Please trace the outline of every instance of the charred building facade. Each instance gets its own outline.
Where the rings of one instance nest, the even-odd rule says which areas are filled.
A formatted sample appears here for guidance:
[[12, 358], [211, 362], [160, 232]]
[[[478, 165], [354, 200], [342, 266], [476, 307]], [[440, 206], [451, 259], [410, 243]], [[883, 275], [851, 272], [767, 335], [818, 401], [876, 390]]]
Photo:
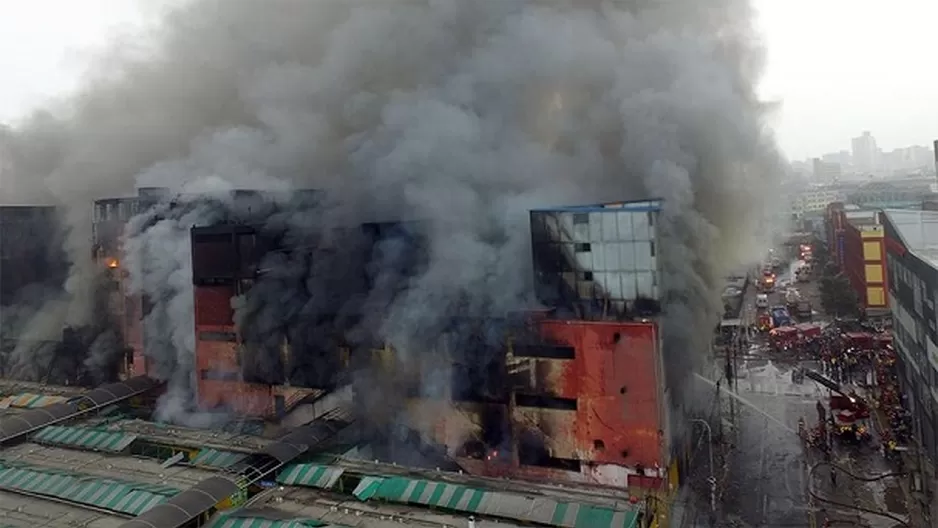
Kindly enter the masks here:
[[8, 306], [20, 301], [24, 291], [32, 287], [60, 289], [67, 275], [68, 269], [67, 260], [60, 242], [62, 235], [61, 223], [56, 208], [49, 206], [0, 206], [0, 306]]
[[[447, 327], [437, 329], [430, 349], [398, 354], [380, 339], [373, 317], [424, 268], [428, 256], [423, 223], [392, 222], [327, 228], [315, 199], [268, 201], [254, 193], [239, 193], [212, 222], [190, 228], [195, 344], [193, 383], [200, 408], [223, 408], [249, 417], [275, 419], [285, 415], [298, 403], [366, 380], [372, 386], [360, 393], [398, 398], [377, 432], [405, 424], [410, 433], [422, 432], [424, 445], [443, 446], [467, 471], [482, 475], [545, 478], [658, 491], [676, 482], [661, 336], [657, 219], [662, 203], [649, 201], [539, 210], [530, 212], [534, 283], [541, 308], [522, 313], [472, 317], [453, 314]], [[153, 372], [149, 350], [160, 339], [141, 330], [140, 320], [147, 317], [147, 299], [134, 299], [119, 285], [111, 313], [125, 323], [123, 336], [134, 350], [129, 372]], [[101, 242], [96, 257], [103, 267], [115, 269], [118, 284], [128, 276], [116, 266], [121, 247]], [[118, 223], [154, 204], [138, 196], [136, 205], [113, 204]], [[119, 232], [102, 223], [112, 215], [105, 211], [98, 218], [97, 236]], [[191, 202], [168, 206], [164, 196], [155, 219], [172, 207], [193, 207]], [[391, 408], [389, 401], [377, 401], [362, 408]]]
[[[677, 482], [672, 443], [658, 315], [660, 311], [656, 223], [661, 204], [658, 200], [531, 211], [532, 254], [537, 297], [544, 309], [527, 314], [519, 320], [499, 323], [506, 344], [497, 360], [487, 361], [484, 368], [497, 372], [483, 377], [497, 382], [483, 391], [475, 382], [476, 391], [459, 391], [458, 379], [471, 379], [471, 373], [462, 372], [455, 360], [451, 411], [433, 412], [438, 403], [425, 398], [414, 403], [414, 421], [434, 417], [429, 428], [469, 472], [487, 475], [554, 479], [657, 491]], [[478, 355], [479, 346], [456, 348]]]

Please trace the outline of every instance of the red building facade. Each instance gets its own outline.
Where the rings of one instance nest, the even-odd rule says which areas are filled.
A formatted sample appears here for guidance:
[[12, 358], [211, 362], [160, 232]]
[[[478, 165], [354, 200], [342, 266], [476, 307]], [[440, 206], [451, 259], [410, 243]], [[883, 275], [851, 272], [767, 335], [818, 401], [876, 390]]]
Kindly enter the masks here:
[[[544, 344], [509, 347], [507, 363], [511, 375], [510, 394], [505, 405], [457, 403], [453, 411], [438, 415], [434, 429], [437, 442], [447, 445], [466, 469], [472, 473], [491, 476], [551, 479], [639, 489], [660, 489], [666, 484], [670, 455], [665, 433], [667, 420], [658, 325], [654, 322], [633, 322], [562, 320], [545, 319], [536, 324]], [[511, 435], [500, 448], [488, 447], [489, 451], [482, 456], [469, 454], [464, 447], [468, 440], [484, 438], [492, 414], [506, 417], [502, 425]], [[413, 410], [423, 416], [431, 413], [432, 402], [423, 402]]]
[[888, 277], [886, 271], [886, 236], [882, 223], [882, 212], [867, 210], [846, 210], [839, 204], [831, 204], [828, 210], [829, 233], [833, 242], [831, 253], [833, 260], [848, 279], [863, 307], [869, 311], [883, 310], [888, 308]]

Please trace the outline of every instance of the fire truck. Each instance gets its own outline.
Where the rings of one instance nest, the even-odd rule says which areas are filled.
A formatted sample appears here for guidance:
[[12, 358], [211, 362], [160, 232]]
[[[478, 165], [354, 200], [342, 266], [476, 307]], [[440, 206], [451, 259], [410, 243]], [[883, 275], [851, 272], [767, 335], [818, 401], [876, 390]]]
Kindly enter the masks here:
[[761, 289], [764, 293], [768, 293], [773, 292], [776, 284], [776, 276], [774, 272], [770, 269], [764, 269], [759, 284]]

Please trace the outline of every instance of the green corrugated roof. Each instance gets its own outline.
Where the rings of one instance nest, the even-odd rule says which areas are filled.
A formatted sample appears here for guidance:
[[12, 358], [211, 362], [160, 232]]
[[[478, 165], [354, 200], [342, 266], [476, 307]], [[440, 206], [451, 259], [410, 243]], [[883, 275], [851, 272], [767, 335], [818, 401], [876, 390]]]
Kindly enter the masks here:
[[557, 502], [551, 499], [498, 491], [491, 491], [443, 482], [397, 477], [364, 476], [353, 492], [354, 496], [363, 501], [374, 498], [395, 502], [417, 504], [451, 510], [570, 528], [633, 528], [637, 525], [640, 508], [636, 507], [628, 510], [622, 510], [579, 503]]
[[285, 520], [248, 516], [232, 516], [227, 516], [221, 517], [210, 525], [210, 528], [343, 528], [339, 526], [313, 519], [293, 519]]
[[209, 448], [201, 450], [190, 463], [196, 465], [220, 468], [226, 468], [248, 457], [246, 454], [227, 451], [222, 451]]
[[0, 488], [12, 489], [55, 498], [133, 515], [138, 515], [179, 493], [178, 489], [165, 486], [126, 482], [50, 469], [11, 463], [4, 460], [0, 465]]
[[37, 442], [83, 449], [110, 452], [120, 452], [127, 448], [137, 437], [136, 435], [101, 429], [84, 428], [78, 427], [48, 426], [39, 431], [32, 439]]
[[353, 495], [360, 500], [365, 501], [374, 497], [378, 491], [378, 490], [385, 479], [383, 477], [369, 476], [364, 476], [353, 492]]
[[292, 464], [287, 466], [280, 473], [277, 478], [277, 482], [285, 485], [289, 485], [313, 487], [324, 489], [330, 489], [336, 483], [343, 473], [344, 469], [336, 467], [313, 464]]

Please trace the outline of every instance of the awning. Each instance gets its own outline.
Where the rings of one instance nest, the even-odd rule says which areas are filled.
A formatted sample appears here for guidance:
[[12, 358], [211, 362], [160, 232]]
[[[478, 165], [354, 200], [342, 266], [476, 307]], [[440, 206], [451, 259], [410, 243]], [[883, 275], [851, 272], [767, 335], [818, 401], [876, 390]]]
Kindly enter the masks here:
[[134, 434], [98, 429], [60, 426], [48, 426], [39, 431], [33, 438], [34, 442], [90, 450], [116, 453], [121, 452], [131, 445], [138, 438]]
[[63, 500], [132, 515], [138, 515], [178, 494], [179, 490], [169, 487], [107, 479], [35, 466], [15, 465], [4, 463], [0, 467], [0, 489], [10, 489]]
[[339, 479], [344, 472], [344, 468], [313, 464], [290, 464], [277, 477], [277, 483], [287, 485], [304, 486], [325, 489], [330, 489]]
[[365, 476], [353, 493], [360, 500], [381, 499], [391, 502], [417, 504], [450, 510], [552, 526], [575, 528], [633, 528], [637, 525], [641, 504], [626, 510], [619, 510], [607, 507], [573, 502], [560, 502], [546, 497], [480, 489], [450, 483], [400, 477]]
[[195, 458], [190, 461], [191, 465], [204, 466], [218, 468], [227, 468], [247, 458], [246, 454], [234, 452], [217, 450], [215, 449], [207, 448], [199, 451]]

